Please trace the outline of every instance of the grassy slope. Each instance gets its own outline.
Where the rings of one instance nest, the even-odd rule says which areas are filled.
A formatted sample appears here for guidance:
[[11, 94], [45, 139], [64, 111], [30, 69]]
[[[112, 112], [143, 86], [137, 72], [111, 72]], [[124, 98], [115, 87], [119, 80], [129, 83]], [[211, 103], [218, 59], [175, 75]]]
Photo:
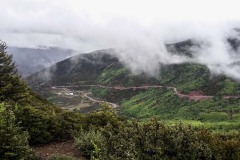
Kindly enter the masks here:
[[117, 102], [121, 104], [120, 113], [123, 115], [144, 120], [153, 116], [165, 121], [172, 122], [181, 120], [185, 123], [189, 123], [195, 125], [205, 125], [211, 128], [216, 129], [230, 130], [235, 129], [240, 129], [240, 99], [221, 99], [222, 95], [240, 95], [240, 89], [239, 91], [240, 84], [230, 79], [223, 76], [211, 77], [209, 70], [204, 66], [196, 64], [182, 64], [180, 65], [174, 65], [163, 67], [160, 75], [158, 79], [151, 79], [145, 75], [131, 75], [127, 69], [120, 66], [117, 67], [113, 65], [108, 67], [104, 70], [102, 72], [98, 79], [98, 83], [105, 85], [138, 86], [146, 84], [160, 84], [168, 86], [175, 86], [184, 93], [195, 90], [202, 90], [207, 95], [215, 95], [214, 99], [212, 99], [201, 101], [193, 101], [186, 99], [181, 99], [174, 95], [172, 90], [163, 89], [159, 90], [155, 89], [131, 91], [117, 91], [109, 89], [104, 89], [96, 87], [92, 89], [94, 95], [112, 101]]
[[201, 90], [207, 95], [215, 95], [219, 96], [224, 95], [240, 95], [240, 83], [234, 81], [224, 76], [214, 76], [210, 74], [209, 70], [205, 66], [197, 64], [185, 63], [187, 64], [170, 65], [162, 67], [160, 74], [158, 78], [150, 77], [143, 73], [139, 75], [132, 74], [127, 68], [117, 63], [110, 65], [103, 70], [102, 70], [95, 83], [105, 85], [114, 86], [118, 85], [123, 86], [139, 86], [147, 84], [150, 85], [155, 85], [153, 84], [159, 85], [172, 86], [176, 87], [184, 93], [188, 93], [190, 91], [197, 90]]
[[185, 99], [181, 99], [174, 95], [173, 95], [172, 91], [162, 90], [148, 90], [150, 91], [143, 92], [133, 97], [127, 101], [123, 101], [121, 105], [121, 114], [131, 117], [141, 119], [145, 119], [149, 118], [153, 116], [158, 118], [159, 120], [163, 120], [171, 122], [177, 121], [181, 120], [181, 121], [195, 125], [205, 125], [211, 128], [216, 129], [222, 129], [227, 130], [240, 129], [240, 115], [239, 110], [240, 99], [212, 99], [200, 101], [192, 101]]
[[236, 95], [240, 94], [240, 83], [238, 83], [224, 76], [217, 76], [211, 75], [207, 67], [203, 66], [203, 65], [187, 63], [187, 64], [172, 65], [165, 67], [162, 68], [162, 71], [160, 75], [160, 82], [165, 85], [174, 86], [178, 87], [177, 88], [183, 92], [187, 93], [192, 90], [202, 90], [205, 94], [210, 95]]
[[97, 83], [99, 84], [113, 86], [118, 86], [116, 85], [125, 86], [139, 86], [145, 84], [160, 84], [158, 80], [156, 78], [150, 77], [147, 75], [143, 73], [139, 75], [133, 74], [128, 70], [128, 68], [119, 63], [114, 63], [110, 65], [103, 70], [98, 78]]

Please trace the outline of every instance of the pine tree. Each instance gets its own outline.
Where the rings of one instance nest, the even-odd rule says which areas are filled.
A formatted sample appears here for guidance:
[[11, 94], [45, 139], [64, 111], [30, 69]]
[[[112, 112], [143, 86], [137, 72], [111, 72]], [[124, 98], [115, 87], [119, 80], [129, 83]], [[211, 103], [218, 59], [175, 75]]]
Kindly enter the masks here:
[[7, 50], [6, 52], [7, 47], [5, 42], [0, 41], [0, 101], [5, 101], [12, 100], [16, 102], [20, 102], [25, 98], [26, 98], [29, 93], [27, 86], [22, 82], [19, 75], [17, 75], [17, 71], [15, 65], [15, 64], [12, 60], [12, 55], [7, 54]]
[[16, 74], [17, 71], [15, 67], [15, 63], [13, 62], [12, 61], [12, 55], [8, 55], [6, 51], [7, 47], [6, 43], [1, 41], [0, 42], [0, 71], [1, 71], [0, 73], [3, 74], [8, 74], [12, 75]]
[[31, 150], [28, 144], [28, 133], [21, 130], [21, 129], [15, 122], [15, 118], [12, 107], [10, 105], [6, 105], [2, 103], [1, 105], [0, 103], [0, 108], [3, 108], [2, 112], [0, 116], [0, 159], [3, 160], [29, 160], [33, 159], [33, 155]]

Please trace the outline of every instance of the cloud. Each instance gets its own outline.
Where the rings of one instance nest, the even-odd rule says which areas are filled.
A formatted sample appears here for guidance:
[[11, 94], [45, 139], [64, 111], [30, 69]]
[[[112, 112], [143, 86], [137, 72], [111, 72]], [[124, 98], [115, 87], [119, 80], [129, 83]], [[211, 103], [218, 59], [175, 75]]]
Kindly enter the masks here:
[[[36, 48], [40, 46], [45, 46], [67, 48], [75, 49], [81, 52], [89, 52], [97, 49], [110, 48], [117, 48], [120, 59], [136, 73], [143, 71], [152, 75], [157, 75], [160, 64], [167, 64], [189, 62], [196, 62], [208, 66], [211, 71], [218, 74], [224, 74], [240, 80], [240, 72], [239, 65], [235, 65], [239, 60], [239, 51], [232, 51], [228, 43], [226, 43], [226, 38], [233, 36], [238, 39], [237, 33], [232, 30], [240, 25], [240, 15], [237, 0], [210, 1], [206, 0], [199, 1], [187, 0], [145, 0], [141, 1], [137, 0], [124, 0], [120, 1], [104, 0], [90, 0], [86, 1], [80, 0], [24, 0], [20, 1], [16, 0], [2, 0], [0, 7], [1, 11], [0, 18], [1, 23], [0, 28], [0, 35], [1, 39], [7, 42], [9, 46]], [[183, 56], [177, 56], [169, 53], [165, 47], [165, 43], [172, 43], [192, 38], [198, 41], [203, 42], [200, 48], [191, 48], [194, 53], [193, 59]]]

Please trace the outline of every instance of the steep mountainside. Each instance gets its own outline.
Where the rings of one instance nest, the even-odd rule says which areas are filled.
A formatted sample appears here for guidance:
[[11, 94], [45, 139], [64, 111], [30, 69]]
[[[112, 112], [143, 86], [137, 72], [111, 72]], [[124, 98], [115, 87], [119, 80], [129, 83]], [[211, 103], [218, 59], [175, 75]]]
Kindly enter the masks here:
[[45, 85], [64, 85], [74, 83], [76, 82], [84, 84], [94, 84], [97, 77], [101, 72], [101, 71], [109, 65], [113, 63], [118, 63], [118, 59], [114, 56], [112, 56], [108, 54], [104, 54], [104, 53], [108, 53], [108, 50], [104, 50], [100, 51], [97, 51], [90, 54], [80, 54], [76, 56], [67, 59], [53, 65], [52, 66], [30, 76], [27, 79], [30, 85], [38, 87], [38, 86], [42, 84]]

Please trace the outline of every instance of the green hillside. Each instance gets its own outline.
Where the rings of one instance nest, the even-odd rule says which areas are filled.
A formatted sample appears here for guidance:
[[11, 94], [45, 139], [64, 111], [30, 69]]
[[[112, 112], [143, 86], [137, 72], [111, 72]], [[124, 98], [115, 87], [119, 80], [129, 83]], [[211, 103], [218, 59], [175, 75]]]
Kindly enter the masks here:
[[[223, 76], [216, 76], [210, 79], [210, 71], [204, 66], [196, 64], [180, 64], [178, 65], [172, 65], [164, 67], [162, 69], [158, 79], [154, 81], [143, 81], [135, 86], [146, 84], [150, 85], [153, 84], [160, 84], [164, 86], [173, 86], [179, 89], [183, 93], [188, 93], [191, 91], [197, 91], [201, 90], [205, 95], [212, 95], [214, 98], [198, 101], [190, 100], [186, 98], [180, 98], [174, 94], [173, 90], [164, 88], [160, 89], [152, 89], [131, 91], [118, 91], [111, 89], [93, 88], [92, 91], [94, 95], [105, 99], [109, 101], [116, 102], [120, 104], [119, 112], [123, 115], [129, 117], [143, 120], [148, 118], [155, 117], [160, 120], [168, 121], [169, 123], [179, 121], [189, 124], [206, 126], [213, 129], [222, 130], [236, 130], [240, 129], [239, 117], [240, 115], [240, 98], [235, 98], [225, 99], [221, 96], [232, 95], [240, 95], [240, 83]], [[116, 69], [111, 66], [111, 70], [108, 68], [102, 72], [98, 80], [100, 84], [111, 85], [114, 81], [116, 85], [127, 85], [137, 77], [144, 77], [140, 75], [131, 76], [125, 68]], [[107, 84], [101, 82], [108, 82], [109, 78], [104, 75], [111, 75], [111, 81]], [[119, 73], [125, 70], [125, 75], [124, 73], [120, 79]], [[124, 79], [124, 81], [120, 80]]]
[[0, 110], [4, 111], [9, 110], [9, 112], [13, 112], [13, 122], [20, 126], [22, 130], [27, 131], [29, 135], [29, 140], [30, 144], [46, 143], [51, 141], [66, 136], [60, 133], [65, 130], [60, 124], [64, 120], [59, 117], [66, 112], [58, 108], [41, 96], [28, 87], [26, 83], [22, 81], [21, 77], [17, 73], [14, 62], [12, 60], [12, 56], [7, 54], [6, 49], [7, 47], [5, 43], [1, 42], [0, 47], [0, 101]]
[[182, 122], [199, 126], [205, 126], [209, 127], [213, 129], [222, 130], [240, 130], [240, 112], [239, 108], [240, 100], [238, 99], [221, 99], [217, 98], [206, 100], [197, 101], [193, 101], [186, 99], [181, 99], [173, 94], [171, 91], [157, 90], [148, 90], [150, 91], [143, 92], [134, 96], [129, 100], [122, 101], [120, 110], [121, 114], [131, 117], [140, 119], [144, 119], [152, 117], [156, 117], [157, 119], [172, 122], [182, 121]]
[[[203, 125], [213, 129], [227, 131], [240, 129], [239, 117], [240, 115], [240, 98], [224, 98], [224, 96], [240, 96], [240, 83], [232, 79], [222, 75], [212, 75], [207, 67], [199, 64], [192, 63], [176, 64], [161, 66], [160, 74], [156, 77], [150, 77], [147, 73], [136, 74], [132, 73], [128, 68], [119, 62], [113, 51], [105, 50], [78, 56], [63, 61], [48, 69], [53, 78], [44, 81], [38, 78], [44, 71], [33, 75], [28, 79], [33, 88], [50, 100], [55, 98], [54, 104], [58, 98], [63, 102], [68, 102], [56, 94], [51, 93], [50, 86], [57, 86], [61, 85], [69, 87], [74, 90], [89, 90], [94, 96], [107, 101], [117, 103], [120, 107], [117, 109], [119, 114], [131, 118], [136, 118], [142, 120], [148, 119], [155, 116], [157, 119], [166, 121], [170, 123], [178, 121], [199, 126]], [[186, 95], [192, 92], [198, 92], [202, 95], [212, 96], [212, 98], [197, 101], [186, 98], [179, 98], [170, 87], [176, 87], [179, 92]], [[143, 89], [145, 88], [123, 90], [119, 89], [100, 87], [96, 85], [119, 87], [131, 87], [156, 85], [163, 86], [163, 88], [153, 89]], [[78, 62], [70, 60], [80, 58]], [[95, 85], [97, 86], [84, 86], [85, 85]]]
[[[3, 42], [0, 49], [0, 96], [1, 101], [0, 106], [0, 159], [7, 160], [32, 160], [48, 158], [49, 159], [128, 159], [152, 160], [157, 159], [164, 159], [168, 160], [173, 159], [214, 159], [235, 160], [240, 158], [239, 155], [240, 146], [239, 133], [224, 134], [214, 133], [205, 128], [194, 127], [202, 124], [195, 124], [200, 121], [210, 127], [220, 129], [228, 130], [237, 129], [239, 120], [238, 107], [239, 99], [222, 99], [219, 96], [205, 101], [192, 101], [180, 98], [175, 94], [173, 89], [168, 87], [152, 88], [141, 88], [142, 84], [157, 86], [170, 83], [171, 78], [164, 78], [169, 81], [161, 82], [161, 78], [154, 78], [150, 77], [145, 74], [135, 75], [117, 61], [117, 59], [106, 55], [84, 57], [83, 64], [92, 64], [79, 70], [78, 64], [71, 68], [71, 72], [66, 73], [62, 71], [66, 66], [51, 75], [53, 79], [38, 79], [34, 75], [31, 79], [34, 84], [32, 87], [41, 93], [47, 93], [46, 95], [50, 100], [53, 95], [51, 91], [55, 91], [55, 96], [60, 95], [66, 99], [67, 103], [74, 103], [79, 97], [80, 93], [86, 98], [92, 89], [93, 94], [104, 99], [109, 99], [120, 104], [117, 112], [130, 118], [128, 119], [115, 113], [109, 102], [105, 103], [99, 99], [101, 103], [97, 110], [91, 113], [84, 114], [74, 111], [63, 110], [55, 106], [34, 92], [22, 81], [20, 76], [18, 76], [11, 58], [5, 51], [6, 46]], [[60, 149], [56, 145], [57, 140], [62, 144], [68, 144], [74, 140], [74, 149], [78, 155], [69, 155], [70, 151], [66, 148], [60, 148], [64, 151], [65, 155], [54, 154]], [[29, 145], [38, 145], [43, 146], [54, 141], [53, 154], [46, 151], [42, 154], [37, 151], [34, 152]], [[181, 84], [185, 90], [186, 84], [190, 84], [192, 79], [183, 80]], [[206, 87], [203, 85], [192, 85], [189, 90], [201, 87]], [[83, 74], [85, 69], [88, 71], [95, 71], [91, 74]], [[79, 74], [80, 79], [71, 80], [77, 74]], [[183, 124], [190, 122], [195, 125], [189, 126]], [[137, 118], [144, 121], [131, 120], [132, 117]], [[168, 120], [167, 123], [160, 122], [159, 120]], [[185, 119], [184, 123], [178, 122], [174, 122]], [[97, 66], [93, 65], [95, 61], [99, 62]], [[237, 85], [236, 82], [226, 79], [232, 83]], [[59, 81], [58, 76], [62, 79], [66, 81]], [[227, 122], [232, 125], [224, 126]], [[65, 85], [58, 88], [57, 85]], [[148, 120], [152, 116], [157, 117]], [[76, 94], [75, 98], [70, 96]], [[139, 88], [134, 87], [135, 83]], [[58, 94], [63, 92], [68, 94]], [[55, 97], [54, 101], [59, 101]], [[88, 58], [93, 59], [90, 62]], [[92, 81], [83, 81], [88, 79]], [[108, 62], [104, 63], [106, 59]]]

